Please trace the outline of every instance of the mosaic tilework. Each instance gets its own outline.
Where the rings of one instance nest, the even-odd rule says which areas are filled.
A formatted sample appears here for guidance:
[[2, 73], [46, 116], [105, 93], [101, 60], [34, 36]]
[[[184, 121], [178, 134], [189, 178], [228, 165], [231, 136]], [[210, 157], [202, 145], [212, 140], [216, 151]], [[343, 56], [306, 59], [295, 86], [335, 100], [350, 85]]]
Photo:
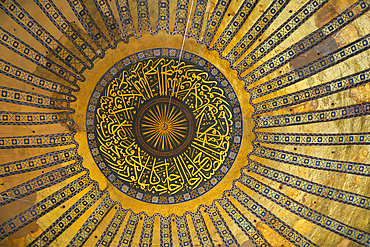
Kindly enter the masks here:
[[219, 52], [220, 55], [224, 50], [231, 40], [236, 34], [244, 23], [258, 2], [258, 0], [247, 0], [242, 2], [242, 4], [233, 18], [228, 24], [214, 45], [211, 49], [211, 50], [215, 50]]
[[0, 225], [0, 241], [6, 237], [11, 235], [19, 230], [23, 227], [33, 222], [44, 215], [71, 198], [91, 184], [91, 181], [87, 174], [83, 176], [68, 184], [64, 187], [49, 196], [23, 212], [8, 220]]
[[110, 246], [119, 229], [122, 224], [127, 212], [127, 211], [119, 209], [114, 216], [107, 227], [102, 234], [100, 238], [95, 246], [98, 247], [106, 246]]
[[145, 216], [145, 217], [141, 234], [140, 239], [140, 246], [144, 247], [148, 247], [152, 246], [153, 234], [154, 216], [150, 217], [149, 216]]
[[168, 32], [166, 33], [170, 33], [169, 26], [169, 0], [158, 0], [158, 19], [155, 33], [158, 33], [159, 30], [164, 30]]
[[116, 46], [122, 38], [122, 35], [120, 29], [113, 13], [109, 4], [107, 0], [94, 0], [94, 2], [103, 20], [108, 31], [110, 37], [113, 43], [113, 47], [111, 48], [115, 48]]
[[172, 237], [171, 218], [172, 217], [160, 217], [160, 239], [161, 247], [169, 247], [173, 246]]
[[365, 245], [370, 245], [370, 234], [360, 230], [356, 229], [331, 218], [320, 213], [303, 205], [280, 192], [246, 175], [243, 175], [240, 180], [243, 184], [257, 193], [266, 198], [285, 208], [295, 214], [334, 233], [335, 233], [360, 244]]
[[0, 111], [0, 125], [40, 125], [47, 124], [62, 123], [70, 120], [69, 115], [72, 112], [65, 112], [67, 111], [55, 113], [33, 113], [29, 112], [25, 113], [21, 112], [10, 112]]
[[83, 2], [84, 1], [78, 0], [68, 0], [68, 2], [76, 16], [77, 17], [84, 28], [96, 45], [100, 50], [101, 54], [99, 55], [101, 58], [104, 57], [104, 53], [107, 49], [111, 48], [111, 44], [110, 43], [94, 20]]
[[236, 67], [237, 70], [240, 74], [250, 67], [258, 61], [288, 37], [310, 17], [320, 9], [328, 0], [316, 0], [312, 1], [309, 1], [295, 13], [275, 31], [265, 40], [257, 47], [244, 58]]
[[242, 191], [239, 187], [233, 186], [231, 192], [235, 199], [253, 214], [260, 219], [278, 233], [286, 239], [296, 246], [308, 247], [311, 246], [317, 246], [298, 232], [277, 217]]
[[118, 11], [120, 18], [123, 31], [125, 35], [125, 40], [122, 40], [126, 43], [128, 43], [129, 38], [132, 37], [138, 37], [136, 34], [135, 28], [134, 27], [129, 5], [128, 0], [115, 0]]
[[358, 86], [362, 85], [370, 81], [370, 70], [365, 70], [336, 80], [335, 80], [302, 90], [289, 94], [272, 99], [264, 101], [254, 105], [256, 112], [256, 114], [270, 111], [279, 109], [298, 104], [320, 98], [340, 92]]
[[6, 0], [4, 1], [0, 1], [1, 5], [0, 6], [10, 17], [20, 25], [27, 31], [44, 46], [63, 62], [67, 65], [77, 73], [82, 73], [86, 68], [86, 64], [82, 60], [77, 57], [70, 51], [64, 46], [38, 23], [17, 3], [13, 0]]
[[232, 68], [235, 68], [231, 65], [233, 65], [237, 59], [249, 49], [252, 45], [265, 31], [269, 26], [278, 16], [290, 1], [291, 0], [274, 0], [249, 30], [245, 34], [241, 40], [237, 43], [227, 55], [226, 57], [229, 62]]
[[316, 111], [311, 112], [307, 113], [289, 114], [283, 115], [276, 115], [272, 117], [266, 117], [255, 120], [256, 128], [281, 127], [284, 126], [303, 124], [307, 124], [319, 122], [325, 122], [332, 121], [349, 118], [358, 117], [370, 114], [370, 103], [363, 103], [365, 104], [360, 104], [344, 107], [326, 110]]
[[101, 191], [100, 192], [96, 185], [94, 188], [87, 193], [73, 205], [64, 213], [51, 225], [28, 246], [32, 247], [36, 247], [47, 246], [61, 234], [81, 216], [88, 209], [103, 195]]
[[141, 36], [141, 32], [144, 31], [148, 31], [153, 34], [151, 26], [149, 12], [148, 5], [148, 1], [146, 0], [137, 0], [138, 19], [139, 23], [138, 25], [139, 33], [140, 38]]
[[69, 246], [73, 246], [75, 247], [82, 246], [97, 227], [102, 220], [110, 210], [112, 207], [114, 203], [107, 195], [107, 193], [103, 193], [103, 197], [105, 195], [104, 199], [89, 217], [80, 229], [69, 243]]
[[369, 5], [364, 1], [359, 1], [354, 4], [346, 10], [325, 25], [302, 39], [293, 45], [269, 60], [264, 63], [242, 78], [245, 82], [247, 86], [276, 70], [298, 56], [302, 54], [321, 42], [341, 29], [360, 16], [364, 13], [369, 9]]
[[199, 211], [195, 213], [191, 213], [190, 215], [197, 234], [197, 236], [201, 244], [201, 246], [208, 247], [212, 247], [215, 245], [214, 244], [210, 235], [207, 227], [204, 221], [202, 214]]
[[[69, 82], [75, 86], [76, 82], [79, 77], [46, 57], [37, 51], [29, 45], [19, 39], [0, 27], [0, 43], [6, 47], [39, 66], [50, 71], [59, 77]], [[80, 80], [83, 81], [86, 79], [81, 76]], [[77, 91], [76, 89], [72, 89], [73, 91]]]
[[273, 143], [281, 145], [364, 145], [370, 143], [370, 133], [356, 134], [358, 133], [327, 134], [303, 134], [281, 133], [273, 133], [255, 132], [256, 135], [255, 142], [269, 143]]
[[204, 44], [209, 48], [214, 36], [220, 25], [228, 7], [230, 3], [230, 0], [218, 0], [214, 9], [212, 12], [211, 16], [208, 20], [207, 25], [204, 36], [202, 42]]
[[252, 98], [257, 98], [262, 96], [276, 91], [296, 83], [330, 67], [335, 65], [348, 59], [370, 48], [370, 35], [363, 36], [364, 37], [345, 46], [340, 49], [297, 69], [275, 78], [272, 80], [262, 84], [249, 90], [250, 94]]
[[[56, 82], [45, 79], [25, 70], [22, 69], [8, 62], [3, 60], [0, 57], [0, 73], [8, 76], [15, 79], [22, 81], [26, 83], [40, 88], [49, 91], [66, 95], [69, 95], [71, 91], [71, 88]], [[76, 98], [73, 95], [74, 99]]]
[[264, 247], [271, 246], [262, 235], [250, 221], [246, 218], [244, 216], [232, 203], [231, 201], [226, 198], [222, 198], [224, 199], [219, 200], [219, 202], [222, 207], [226, 212], [239, 227], [248, 237], [253, 243], [254, 245]]
[[0, 165], [0, 177], [4, 177], [19, 174], [25, 173], [31, 171], [37, 170], [48, 167], [63, 163], [68, 161], [80, 158], [80, 157], [77, 153], [77, 148], [71, 148], [69, 149], [61, 150], [40, 155], [17, 161], [6, 163]]
[[0, 193], [0, 206], [5, 205], [15, 200], [26, 196], [41, 190], [45, 188], [61, 182], [85, 170], [81, 167], [81, 163], [78, 162], [55, 170], [54, 170], [39, 176]]
[[361, 195], [323, 185], [295, 176], [285, 172], [279, 171], [275, 169], [265, 166], [260, 163], [253, 161], [249, 160], [249, 163], [244, 167], [264, 177], [297, 189], [308, 193], [328, 199], [354, 206], [363, 208], [370, 209], [370, 198], [366, 196]]
[[[171, 34], [175, 34], [179, 33], [185, 35], [186, 28], [188, 17], [188, 9], [189, 1], [191, 0], [178, 0], [177, 3], [176, 15], [175, 22], [174, 30]], [[194, 1], [196, 0], [192, 0], [190, 1]]]
[[198, 41], [199, 41], [199, 37], [201, 29], [202, 29], [204, 17], [206, 9], [208, 2], [208, 0], [197, 0], [197, 1], [191, 24], [189, 32], [187, 38], [193, 37], [194, 38]]
[[193, 246], [192, 239], [190, 234], [188, 225], [186, 217], [186, 215], [182, 216], [175, 216], [176, 220], [177, 230], [179, 241], [180, 246]]
[[215, 204], [213, 204], [213, 205], [207, 208], [207, 211], [213, 224], [222, 240], [226, 247], [227, 246], [231, 246], [233, 245], [240, 246], [235, 237], [229, 228], [225, 221], [220, 214], [220, 213]]
[[83, 56], [83, 57], [89, 61], [90, 65], [87, 69], [92, 69], [94, 64], [93, 65], [93, 61], [97, 58], [97, 54], [95, 50], [91, 46], [77, 31], [55, 5], [52, 0], [34, 0], [35, 2], [58, 29], [72, 42]]
[[120, 239], [118, 246], [124, 246], [126, 247], [131, 246], [134, 235], [136, 230], [140, 215], [131, 212], [125, 228]]
[[293, 165], [306, 167], [314, 169], [324, 170], [344, 173], [355, 174], [365, 176], [370, 176], [370, 165], [368, 164], [352, 162], [345, 161], [341, 161], [319, 158], [311, 156], [303, 155], [285, 151], [254, 145], [254, 149], [252, 154], [260, 157], [277, 161]]
[[62, 134], [40, 135], [29, 136], [17, 137], [0, 137], [0, 149], [22, 148], [41, 147], [51, 147], [75, 144], [74, 137], [74, 133], [66, 133]]
[[38, 94], [6, 87], [0, 87], [0, 101], [8, 102], [21, 105], [27, 105], [41, 108], [45, 108], [63, 110], [70, 110], [68, 101], [63, 99], [58, 99], [45, 96]]

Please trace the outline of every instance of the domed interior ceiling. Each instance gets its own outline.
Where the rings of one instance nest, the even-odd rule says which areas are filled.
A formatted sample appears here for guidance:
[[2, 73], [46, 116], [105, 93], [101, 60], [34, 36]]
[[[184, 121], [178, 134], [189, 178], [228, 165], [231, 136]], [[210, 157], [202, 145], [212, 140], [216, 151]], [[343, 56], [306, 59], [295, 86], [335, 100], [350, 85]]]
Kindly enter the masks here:
[[1, 0], [0, 57], [0, 158], [0, 246], [343, 246], [370, 246], [369, 126], [370, 98], [369, 77], [370, 17], [368, 0], [229, 0], [93, 0]]

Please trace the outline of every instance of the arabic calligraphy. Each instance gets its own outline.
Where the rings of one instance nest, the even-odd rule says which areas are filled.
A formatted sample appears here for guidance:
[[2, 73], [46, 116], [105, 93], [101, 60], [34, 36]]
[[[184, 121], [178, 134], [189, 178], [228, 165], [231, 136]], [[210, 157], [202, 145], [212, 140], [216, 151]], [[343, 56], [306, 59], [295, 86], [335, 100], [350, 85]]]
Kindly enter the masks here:
[[[107, 84], [101, 94], [96, 107], [94, 120], [95, 134], [99, 151], [106, 165], [128, 186], [145, 194], [168, 196], [185, 193], [193, 190], [210, 180], [223, 163], [229, 151], [233, 132], [233, 119], [230, 105], [223, 89], [218, 87], [216, 79], [202, 68], [189, 62], [181, 61], [178, 66], [177, 59], [163, 57], [142, 60], [128, 66]], [[172, 92], [173, 97], [169, 105], [169, 99]]]

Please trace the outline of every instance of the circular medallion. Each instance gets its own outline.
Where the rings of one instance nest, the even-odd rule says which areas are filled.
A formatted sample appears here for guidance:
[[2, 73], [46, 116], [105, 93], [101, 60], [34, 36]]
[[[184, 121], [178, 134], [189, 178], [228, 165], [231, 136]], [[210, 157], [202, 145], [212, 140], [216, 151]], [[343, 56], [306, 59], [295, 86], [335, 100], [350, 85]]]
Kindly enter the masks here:
[[213, 187], [224, 177], [236, 158], [241, 143], [242, 129], [242, 119], [240, 106], [235, 93], [229, 83], [220, 71], [208, 62], [193, 54], [184, 52], [179, 64], [180, 50], [162, 48], [148, 50], [132, 55], [120, 61], [105, 74], [96, 86], [87, 109], [87, 137], [94, 160], [108, 180], [125, 194], [142, 201], [161, 204], [178, 203], [192, 199], [205, 193]]
[[153, 98], [144, 104], [138, 112], [134, 121], [134, 134], [138, 144], [150, 155], [160, 157], [166, 157], [175, 156], [179, 154], [187, 148], [193, 139], [194, 127], [194, 119], [188, 107], [180, 101], [172, 97]]

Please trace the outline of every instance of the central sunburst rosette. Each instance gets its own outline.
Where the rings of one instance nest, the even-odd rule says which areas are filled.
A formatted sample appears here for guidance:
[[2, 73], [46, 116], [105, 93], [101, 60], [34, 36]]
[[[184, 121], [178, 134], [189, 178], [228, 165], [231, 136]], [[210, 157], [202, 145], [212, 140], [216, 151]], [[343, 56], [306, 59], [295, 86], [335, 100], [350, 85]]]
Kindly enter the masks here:
[[[149, 50], [139, 58], [134, 56], [117, 64], [105, 75], [95, 89], [90, 103], [95, 104], [94, 108], [88, 109], [94, 117], [86, 123], [93, 126], [88, 133], [90, 143], [93, 156], [99, 167], [111, 182], [124, 193], [141, 200], [154, 203], [176, 203], [192, 199], [206, 192], [218, 183], [230, 168], [239, 150], [241, 138], [241, 122], [240, 107], [232, 88], [225, 78], [214, 66], [194, 55], [186, 52], [183, 59], [178, 64], [178, 50], [173, 50], [176, 56], [155, 56], [155, 50]], [[198, 59], [199, 63], [195, 63], [186, 57]]]

